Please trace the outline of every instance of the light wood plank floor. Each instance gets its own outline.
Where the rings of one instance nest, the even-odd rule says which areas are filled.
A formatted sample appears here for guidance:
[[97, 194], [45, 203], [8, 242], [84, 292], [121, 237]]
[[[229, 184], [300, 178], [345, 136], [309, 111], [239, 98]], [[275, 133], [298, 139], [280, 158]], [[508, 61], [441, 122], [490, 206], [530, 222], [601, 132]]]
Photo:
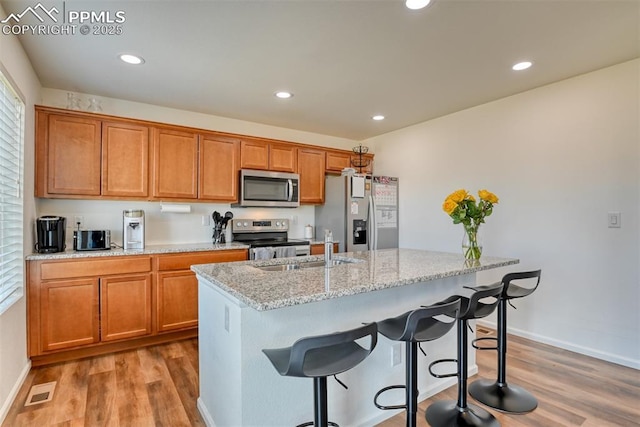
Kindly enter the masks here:
[[[78, 427], [83, 426], [168, 426], [205, 426], [196, 408], [198, 389], [198, 361], [197, 338], [142, 349], [32, 369], [2, 426], [7, 427], [38, 426]], [[539, 398], [539, 406], [534, 412], [524, 415], [508, 415], [491, 410], [504, 427], [533, 426], [540, 427], [563, 426], [603, 427], [610, 426], [640, 426], [640, 371], [605, 362], [510, 335], [508, 362], [508, 381], [526, 388]], [[31, 385], [57, 380], [56, 391], [52, 402], [26, 407], [24, 403]], [[496, 366], [494, 351], [482, 351], [477, 355], [480, 377], [495, 378]], [[418, 418], [418, 426], [427, 426], [424, 416], [425, 407], [437, 399], [456, 399], [456, 391], [453, 387], [421, 403]], [[383, 427], [400, 427], [405, 425], [405, 414], [400, 414], [379, 425]]]

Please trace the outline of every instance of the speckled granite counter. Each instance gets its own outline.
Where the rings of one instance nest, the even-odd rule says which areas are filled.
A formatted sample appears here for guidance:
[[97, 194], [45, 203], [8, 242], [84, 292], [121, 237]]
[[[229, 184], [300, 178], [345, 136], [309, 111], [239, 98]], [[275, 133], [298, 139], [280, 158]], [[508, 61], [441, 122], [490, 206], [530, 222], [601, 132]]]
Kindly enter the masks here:
[[295, 259], [285, 258], [266, 261], [253, 261], [191, 266], [194, 272], [207, 281], [225, 291], [243, 303], [257, 310], [268, 310], [351, 295], [459, 275], [515, 264], [519, 260], [493, 257], [484, 257], [478, 262], [465, 262], [462, 255], [447, 253], [405, 249], [385, 250], [347, 253], [336, 255], [335, 258], [354, 262], [337, 265], [330, 268], [318, 267], [284, 271], [264, 271], [259, 268], [264, 266], [290, 263], [303, 264], [309, 261], [323, 260], [323, 256], [300, 257]]
[[187, 244], [155, 245], [149, 245], [141, 250], [128, 250], [118, 249], [91, 251], [78, 251], [68, 250], [64, 252], [52, 253], [34, 253], [25, 257], [26, 261], [35, 260], [48, 260], [65, 259], [122, 256], [145, 255], [178, 253], [237, 249], [246, 249], [250, 246], [240, 243], [233, 242], [222, 244], [205, 243]]
[[[272, 367], [261, 349], [288, 347], [300, 338], [351, 329], [364, 323], [382, 320], [465, 291], [464, 286], [476, 285], [476, 271], [508, 266], [519, 262], [515, 259], [487, 257], [468, 266], [461, 255], [405, 249], [336, 254], [335, 258], [356, 261], [327, 268], [322, 266], [285, 271], [265, 271], [255, 267], [323, 260], [318, 256], [191, 266], [198, 276], [200, 388], [198, 407], [208, 426], [271, 426], [298, 425], [313, 418], [312, 380], [308, 379], [282, 377]], [[328, 398], [329, 418], [344, 426], [375, 426], [394, 414], [389, 411], [380, 411], [372, 404], [375, 393], [383, 387], [404, 382], [404, 365], [390, 366], [395, 343], [381, 336], [373, 353], [355, 368], [339, 376], [350, 387], [347, 391], [331, 383]], [[419, 372], [426, 373], [430, 363], [437, 359], [455, 357], [456, 341], [454, 331], [435, 341], [423, 344], [428, 356], [418, 358]], [[455, 378], [434, 378], [428, 375], [419, 375], [420, 401], [455, 383]], [[476, 373], [475, 350], [469, 347], [469, 375]]]

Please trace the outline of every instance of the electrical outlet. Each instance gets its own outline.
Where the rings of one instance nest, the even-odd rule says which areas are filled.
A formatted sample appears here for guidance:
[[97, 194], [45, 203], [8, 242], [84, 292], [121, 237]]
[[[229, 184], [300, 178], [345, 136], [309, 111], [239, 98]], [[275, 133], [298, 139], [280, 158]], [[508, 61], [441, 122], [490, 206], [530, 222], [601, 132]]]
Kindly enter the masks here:
[[401, 364], [402, 346], [400, 343], [395, 343], [392, 345], [391, 352], [391, 365], [392, 367]]
[[202, 215], [201, 220], [201, 225], [204, 226], [209, 226], [210, 224], [210, 216], [208, 215]]
[[75, 230], [84, 228], [84, 218], [83, 216], [75, 215], [74, 218], [74, 223], [72, 224], [72, 228]]

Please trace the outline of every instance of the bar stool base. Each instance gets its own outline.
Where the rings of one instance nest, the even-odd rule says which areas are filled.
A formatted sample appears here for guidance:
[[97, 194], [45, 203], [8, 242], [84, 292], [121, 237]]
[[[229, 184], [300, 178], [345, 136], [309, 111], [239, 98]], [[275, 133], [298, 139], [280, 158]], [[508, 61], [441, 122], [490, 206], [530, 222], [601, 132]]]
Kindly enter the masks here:
[[433, 427], [452, 427], [456, 426], [463, 427], [499, 427], [500, 423], [492, 414], [476, 405], [470, 404], [464, 409], [459, 408], [456, 401], [450, 400], [445, 401], [438, 401], [430, 405], [426, 411], [426, 421]]
[[537, 407], [538, 403], [537, 399], [529, 392], [523, 388], [518, 386], [505, 384], [501, 385], [498, 382], [484, 379], [480, 379], [473, 382], [469, 387], [469, 394], [476, 400], [490, 407], [504, 412], [513, 413], [525, 413], [533, 411]]

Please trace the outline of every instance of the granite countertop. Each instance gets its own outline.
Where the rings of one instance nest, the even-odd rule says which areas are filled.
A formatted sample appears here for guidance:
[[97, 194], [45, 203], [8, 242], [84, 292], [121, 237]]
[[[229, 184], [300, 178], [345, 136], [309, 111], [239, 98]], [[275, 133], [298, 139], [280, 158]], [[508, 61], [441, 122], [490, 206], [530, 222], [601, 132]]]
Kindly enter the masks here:
[[256, 267], [285, 264], [300, 264], [305, 262], [322, 261], [324, 256], [314, 256], [255, 261], [245, 261], [228, 263], [193, 265], [191, 269], [212, 286], [219, 288], [246, 305], [260, 311], [268, 310], [362, 293], [465, 274], [520, 263], [517, 259], [484, 256], [478, 261], [465, 261], [462, 255], [450, 253], [408, 249], [387, 249], [387, 250], [352, 252], [337, 254], [333, 259], [353, 261], [328, 268], [323, 267], [303, 268], [285, 271], [265, 271]]
[[130, 250], [116, 249], [92, 251], [80, 251], [68, 250], [63, 252], [53, 253], [34, 253], [25, 257], [26, 260], [50, 260], [101, 257], [125, 256], [142, 255], [166, 254], [177, 253], [240, 249], [248, 249], [248, 245], [235, 242], [221, 244], [206, 243], [186, 244], [148, 245], [143, 249], [137, 250]]

